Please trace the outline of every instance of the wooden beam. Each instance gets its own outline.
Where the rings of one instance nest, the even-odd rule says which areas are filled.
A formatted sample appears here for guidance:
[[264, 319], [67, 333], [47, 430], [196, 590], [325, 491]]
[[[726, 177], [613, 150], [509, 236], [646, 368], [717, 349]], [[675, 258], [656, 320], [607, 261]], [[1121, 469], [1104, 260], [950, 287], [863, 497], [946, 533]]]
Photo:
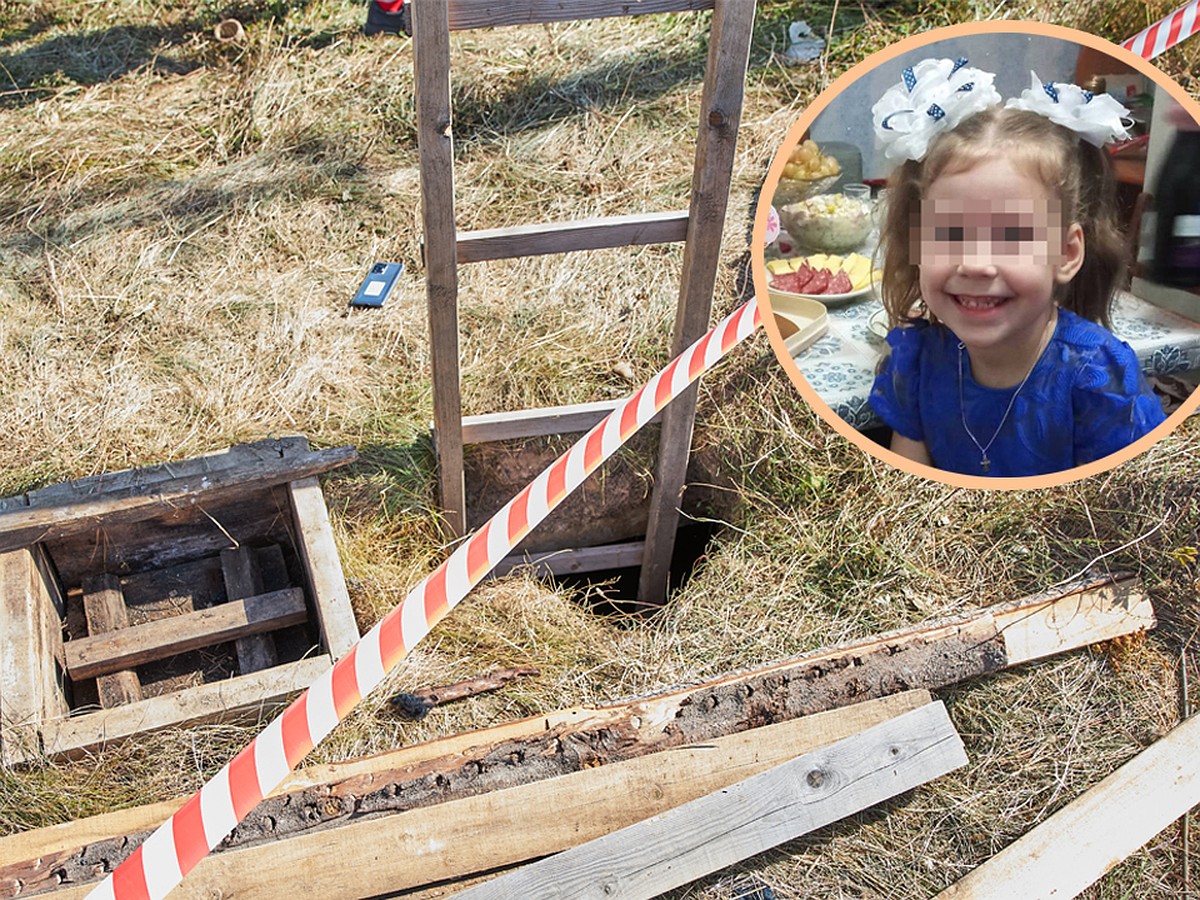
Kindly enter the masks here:
[[948, 889], [937, 895], [938, 900], [1067, 900], [1076, 896], [1200, 802], [1200, 717], [1192, 717]]
[[92, 499], [72, 500], [61, 504], [12, 509], [0, 513], [0, 551], [14, 549], [90, 529], [112, 521], [133, 522], [150, 517], [165, 507], [191, 506], [198, 503], [236, 496], [252, 487], [264, 487], [308, 477], [354, 461], [357, 457], [356, 449], [348, 446], [277, 459], [266, 459], [234, 468], [157, 483], [146, 490], [97, 495]]
[[458, 263], [466, 263], [618, 247], [676, 242], [686, 240], [689, 213], [684, 210], [594, 218], [586, 220], [545, 224], [535, 224], [460, 233], [457, 238]]
[[95, 677], [172, 656], [176, 654], [304, 622], [308, 617], [302, 589], [289, 588], [162, 619], [104, 634], [68, 641], [64, 646], [68, 674], [73, 680]]
[[507, 0], [450, 0], [450, 30], [465, 30], [479, 28], [533, 24], [658, 13], [695, 11], [713, 8], [713, 0], [573, 0], [569, 3], [558, 0], [523, 0], [519, 4]]
[[358, 641], [360, 637], [323, 494], [316, 478], [307, 478], [290, 482], [287, 489], [293, 513], [296, 542], [312, 594], [325, 650], [336, 660], [346, 654]]
[[[695, 159], [689, 224], [671, 356], [680, 354], [708, 330], [740, 120], [755, 6], [751, 0], [718, 0], [714, 5], [705, 81], [701, 101], [701, 119]], [[647, 526], [645, 561], [639, 582], [638, 599], [642, 604], [660, 604], [665, 602], [693, 430], [698, 385], [694, 385], [676, 397], [666, 409], [659, 444], [659, 455]]]
[[435, 2], [411, 4], [419, 165], [421, 174], [422, 216], [429, 324], [436, 450], [442, 506], [447, 527], [456, 537], [466, 533], [466, 508], [462, 436], [457, 303], [458, 290], [450, 82], [448, 4]]
[[458, 894], [459, 900], [506, 900], [513, 897], [567, 897], [591, 900], [646, 900], [851, 815], [966, 765], [969, 759], [941, 701], [907, 713], [700, 798]]
[[[233, 549], [223, 550], [220, 555], [222, 571], [228, 600], [243, 600], [263, 593], [263, 582], [253, 551], [244, 545]], [[238, 638], [235, 643], [239, 674], [244, 674], [272, 667], [278, 663], [278, 658], [273, 640], [269, 634], [259, 633]]]
[[192, 687], [187, 690], [155, 697], [114, 709], [48, 721], [43, 725], [43, 749], [47, 756], [70, 756], [137, 735], [169, 727], [232, 719], [247, 713], [256, 713], [309, 686], [333, 664], [330, 658], [323, 655], [277, 666], [271, 669]]
[[492, 577], [499, 577], [523, 566], [531, 566], [541, 575], [563, 575], [639, 566], [643, 560], [645, 541], [636, 541], [592, 547], [533, 553], [517, 553], [504, 558], [492, 571]]
[[[99, 635], [129, 628], [128, 615], [119, 577], [107, 573], [84, 580], [82, 584], [84, 609], [89, 635]], [[135, 669], [132, 667], [97, 676], [97, 689], [101, 707], [111, 708], [143, 699], [140, 681]]]
[[[172, 898], [211, 897], [214, 890], [243, 897], [272, 896], [282, 882], [299, 898], [367, 897], [458, 878], [558, 852], [741, 781], [788, 760], [930, 703], [928, 692], [914, 691], [840, 710], [762, 728], [621, 763], [585, 769], [568, 775], [382, 817], [368, 814], [330, 829], [305, 829], [280, 839], [229, 850], [219, 846], [172, 893]], [[0, 858], [25, 861], [0, 869], [0, 895], [21, 879], [28, 893], [55, 886], [50, 873], [62, 869], [75, 884], [48, 892], [57, 900], [82, 896], [94, 879], [93, 868], [113, 865], [134, 848], [117, 841], [100, 842], [103, 829], [87, 819], [77, 827], [92, 840], [80, 847], [54, 828], [0, 839]], [[158, 804], [150, 813], [163, 821], [175, 810]], [[134, 823], [110, 813], [109, 827], [126, 827]], [[336, 860], [336, 865], [309, 866], [313, 859]], [[530, 810], [554, 809], [554, 815], [530, 815]], [[325, 803], [336, 803], [340, 794], [328, 791]]]

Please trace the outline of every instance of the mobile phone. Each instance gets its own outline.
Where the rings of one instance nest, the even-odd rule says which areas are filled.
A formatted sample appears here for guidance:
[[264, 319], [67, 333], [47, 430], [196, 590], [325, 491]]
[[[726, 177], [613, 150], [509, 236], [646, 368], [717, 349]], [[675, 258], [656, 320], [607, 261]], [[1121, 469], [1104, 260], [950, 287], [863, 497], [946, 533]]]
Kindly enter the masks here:
[[404, 263], [375, 262], [371, 268], [349, 305], [357, 307], [381, 307], [392, 290], [398, 277], [404, 270]]

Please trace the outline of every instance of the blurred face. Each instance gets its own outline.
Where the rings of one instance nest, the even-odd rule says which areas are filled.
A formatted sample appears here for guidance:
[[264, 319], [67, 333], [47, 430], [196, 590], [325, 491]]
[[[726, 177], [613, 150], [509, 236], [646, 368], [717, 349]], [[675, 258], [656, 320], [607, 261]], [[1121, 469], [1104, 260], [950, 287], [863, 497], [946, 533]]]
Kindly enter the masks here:
[[1058, 200], [1039, 181], [1016, 168], [1005, 157], [987, 158], [966, 171], [940, 175], [928, 188], [922, 200], [918, 255], [920, 287], [925, 304], [971, 351], [1020, 353], [1028, 346], [1039, 344], [1055, 313], [1054, 293], [1056, 285], [1071, 280], [1083, 261], [1083, 239], [1078, 224], [1063, 224]]

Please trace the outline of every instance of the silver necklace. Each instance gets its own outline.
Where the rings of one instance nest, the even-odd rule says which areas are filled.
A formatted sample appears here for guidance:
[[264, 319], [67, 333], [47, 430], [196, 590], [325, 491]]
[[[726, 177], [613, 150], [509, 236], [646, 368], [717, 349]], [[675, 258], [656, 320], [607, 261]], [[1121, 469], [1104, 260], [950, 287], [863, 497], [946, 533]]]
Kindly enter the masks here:
[[995, 441], [1007, 420], [1014, 406], [1016, 398], [1028, 380], [1050, 341], [1046, 339], [1046, 345], [1041, 348], [1024, 377], [1014, 392], [1002, 417], [990, 440], [982, 446], [968, 426], [966, 416], [963, 383], [963, 352], [966, 346], [961, 341], [957, 343], [958, 351], [958, 381], [961, 419], [963, 427], [967, 434], [980, 452], [980, 469], [983, 475], [988, 475], [991, 467], [991, 462], [987, 455], [990, 448]]

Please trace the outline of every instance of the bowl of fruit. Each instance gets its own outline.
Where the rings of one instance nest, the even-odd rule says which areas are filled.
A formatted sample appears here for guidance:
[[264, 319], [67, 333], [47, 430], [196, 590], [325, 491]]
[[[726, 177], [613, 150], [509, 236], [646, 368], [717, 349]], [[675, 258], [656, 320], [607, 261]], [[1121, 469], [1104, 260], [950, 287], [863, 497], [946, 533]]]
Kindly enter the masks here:
[[871, 206], [868, 202], [841, 194], [823, 194], [787, 205], [779, 209], [782, 227], [799, 244], [807, 249], [829, 253], [844, 253], [860, 248], [870, 233], [872, 226]]
[[813, 140], [805, 140], [790, 153], [773, 196], [772, 203], [777, 209], [785, 205], [798, 202], [828, 190], [841, 174], [841, 166], [834, 157], [823, 153]]
[[865, 296], [877, 280], [880, 274], [869, 258], [856, 252], [846, 256], [819, 254], [813, 256], [774, 260], [767, 263], [768, 291], [772, 309], [779, 302], [794, 297], [802, 297], [818, 301], [827, 306], [837, 306]]

